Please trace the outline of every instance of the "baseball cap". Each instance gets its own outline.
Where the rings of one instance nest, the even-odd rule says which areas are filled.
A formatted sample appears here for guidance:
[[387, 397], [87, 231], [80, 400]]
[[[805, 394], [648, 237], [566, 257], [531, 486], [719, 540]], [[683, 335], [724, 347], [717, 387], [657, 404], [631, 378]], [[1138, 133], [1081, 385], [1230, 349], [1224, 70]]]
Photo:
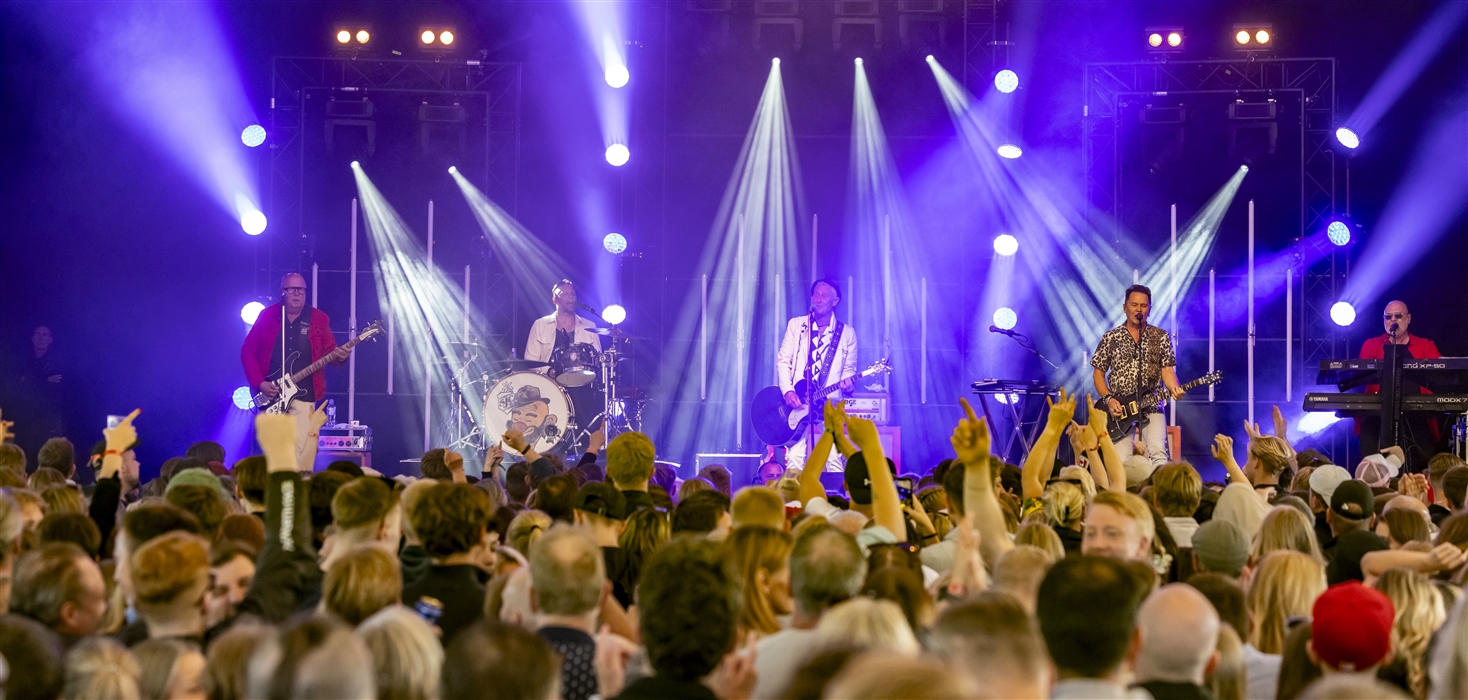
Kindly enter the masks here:
[[[847, 460], [843, 478], [847, 491], [853, 503], [867, 505], [872, 502], [871, 482], [863, 452], [858, 452]], [[889, 468], [895, 477], [896, 473], [895, 463], [888, 457], [887, 462]]]
[[573, 509], [615, 520], [623, 520], [626, 516], [626, 503], [625, 496], [612, 485], [605, 482], [587, 482], [577, 491], [573, 504]]
[[1374, 507], [1374, 495], [1372, 489], [1366, 482], [1354, 479], [1345, 481], [1336, 487], [1330, 501], [1330, 508], [1336, 515], [1353, 520], [1363, 520], [1372, 516]]
[[1319, 496], [1324, 503], [1329, 504], [1337, 487], [1342, 483], [1351, 479], [1350, 473], [1342, 467], [1331, 464], [1319, 466], [1313, 471], [1309, 479], [1310, 490]]
[[1398, 475], [1399, 469], [1395, 459], [1389, 459], [1385, 456], [1380, 454], [1368, 455], [1361, 460], [1356, 469], [1355, 476], [1374, 488], [1386, 487], [1392, 478]]
[[1394, 621], [1394, 608], [1388, 596], [1355, 580], [1330, 587], [1315, 600], [1313, 611], [1311, 646], [1320, 662], [1336, 670], [1349, 672], [1366, 670], [1381, 663], [1391, 650], [1391, 633]]
[[1154, 466], [1149, 458], [1139, 455], [1129, 455], [1122, 460], [1128, 487], [1137, 485], [1149, 478], [1154, 471]]
[[1208, 570], [1236, 577], [1240, 574], [1248, 558], [1249, 552], [1249, 542], [1240, 529], [1231, 523], [1220, 520], [1211, 520], [1202, 524], [1194, 534], [1192, 540], [1193, 552], [1200, 564]]

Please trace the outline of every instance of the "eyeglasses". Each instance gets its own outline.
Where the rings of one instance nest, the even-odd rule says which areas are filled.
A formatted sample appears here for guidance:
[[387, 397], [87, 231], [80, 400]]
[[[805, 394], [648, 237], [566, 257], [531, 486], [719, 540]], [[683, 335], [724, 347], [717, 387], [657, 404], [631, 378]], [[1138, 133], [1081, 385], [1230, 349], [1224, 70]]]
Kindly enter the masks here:
[[302, 286], [295, 286], [293, 287], [284, 287], [281, 291], [282, 294], [299, 294], [304, 295], [306, 291], [306, 288]]
[[1383, 315], [1383, 320], [1399, 320], [1404, 318], [1408, 314], [1402, 313], [1387, 313]]

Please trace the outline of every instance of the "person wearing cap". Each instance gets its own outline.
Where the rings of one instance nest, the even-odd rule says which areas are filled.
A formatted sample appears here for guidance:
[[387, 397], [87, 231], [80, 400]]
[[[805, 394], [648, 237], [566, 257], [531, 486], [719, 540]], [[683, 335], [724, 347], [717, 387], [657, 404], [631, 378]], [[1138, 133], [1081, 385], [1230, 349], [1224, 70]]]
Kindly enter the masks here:
[[[857, 451], [848, 457], [843, 476], [843, 489], [850, 500], [850, 509], [872, 520], [874, 524], [861, 530], [855, 537], [864, 554], [872, 544], [893, 544], [906, 541], [907, 527], [902, 503], [898, 496], [895, 484], [896, 465], [885, 456], [874, 423], [866, 419], [846, 417], [842, 405], [826, 404], [824, 431], [816, 443], [808, 460], [808, 468], [802, 470], [799, 478], [800, 498], [805, 513], [829, 519], [842, 511], [826, 499], [819, 468], [838, 439], [845, 440], [847, 431]], [[886, 469], [869, 470], [868, 460], [886, 464]]]
[[573, 515], [575, 525], [589, 534], [603, 552], [607, 579], [613, 583], [613, 595], [624, 608], [632, 605], [635, 582], [630, 580], [630, 566], [625, 553], [619, 546], [618, 539], [625, 526], [626, 510], [626, 500], [622, 492], [612, 485], [605, 482], [588, 482], [576, 493], [573, 503]]
[[1195, 573], [1215, 572], [1235, 579], [1239, 578], [1249, 556], [1249, 541], [1237, 527], [1230, 523], [1218, 520], [1210, 520], [1200, 526], [1193, 534], [1192, 545], [1193, 569]]
[[1340, 674], [1354, 674], [1364, 677], [1374, 677], [1378, 668], [1390, 660], [1393, 652], [1391, 636], [1394, 623], [1395, 611], [1390, 599], [1381, 592], [1354, 581], [1332, 586], [1317, 598], [1312, 609], [1312, 638], [1307, 644], [1307, 654], [1320, 668], [1324, 677]]
[[1389, 485], [1399, 474], [1402, 461], [1395, 452], [1389, 454], [1385, 453], [1371, 454], [1366, 455], [1358, 464], [1355, 473], [1355, 478], [1361, 480], [1371, 487], [1376, 490], [1390, 490]]
[[1351, 479], [1350, 473], [1342, 467], [1331, 464], [1319, 465], [1309, 476], [1310, 507], [1315, 514], [1315, 530], [1318, 542], [1323, 545], [1329, 542], [1333, 537], [1327, 518], [1332, 497], [1336, 488], [1342, 483]]
[[1335, 488], [1330, 498], [1330, 508], [1326, 515], [1327, 522], [1331, 531], [1331, 540], [1321, 542], [1322, 553], [1331, 561], [1336, 541], [1345, 533], [1362, 530], [1371, 531], [1373, 526], [1374, 510], [1374, 495], [1370, 487], [1365, 482], [1353, 479], [1342, 482]]

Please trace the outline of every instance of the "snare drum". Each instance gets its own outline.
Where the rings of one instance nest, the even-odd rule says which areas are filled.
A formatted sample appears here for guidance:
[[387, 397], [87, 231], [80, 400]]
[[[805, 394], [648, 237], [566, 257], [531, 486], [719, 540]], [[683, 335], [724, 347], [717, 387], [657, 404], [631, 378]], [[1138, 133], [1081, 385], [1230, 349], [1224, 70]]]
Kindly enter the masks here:
[[[554, 452], [571, 441], [574, 436], [568, 427], [574, 414], [574, 408], [565, 390], [549, 378], [537, 372], [521, 371], [506, 375], [494, 385], [486, 396], [484, 411], [484, 422], [491, 439], [497, 440], [504, 431], [514, 429], [522, 432], [528, 445], [538, 453]], [[504, 444], [505, 453], [519, 454]]]
[[584, 342], [558, 348], [552, 354], [550, 360], [552, 374], [560, 385], [568, 387], [579, 387], [588, 385], [597, 379], [600, 369], [600, 352], [593, 346]]

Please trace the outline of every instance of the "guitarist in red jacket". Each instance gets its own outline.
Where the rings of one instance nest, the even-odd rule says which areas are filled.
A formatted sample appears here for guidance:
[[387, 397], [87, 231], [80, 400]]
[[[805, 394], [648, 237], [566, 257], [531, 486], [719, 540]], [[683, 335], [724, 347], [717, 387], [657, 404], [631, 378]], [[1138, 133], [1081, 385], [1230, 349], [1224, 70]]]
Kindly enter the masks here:
[[[328, 357], [333, 364], [345, 362], [351, 350], [338, 347], [330, 329], [330, 320], [325, 313], [306, 304], [306, 287], [304, 278], [299, 273], [289, 273], [281, 281], [281, 302], [263, 309], [245, 339], [241, 354], [242, 363], [251, 387], [259, 390], [271, 398], [276, 398], [279, 392], [274, 380], [304, 368], [321, 358]], [[325, 380], [323, 372], [317, 372], [309, 379], [300, 383], [300, 390], [291, 403], [289, 413], [297, 418], [297, 455], [303, 455], [306, 442], [316, 439], [309, 429], [309, 418], [314, 402], [325, 397]]]

